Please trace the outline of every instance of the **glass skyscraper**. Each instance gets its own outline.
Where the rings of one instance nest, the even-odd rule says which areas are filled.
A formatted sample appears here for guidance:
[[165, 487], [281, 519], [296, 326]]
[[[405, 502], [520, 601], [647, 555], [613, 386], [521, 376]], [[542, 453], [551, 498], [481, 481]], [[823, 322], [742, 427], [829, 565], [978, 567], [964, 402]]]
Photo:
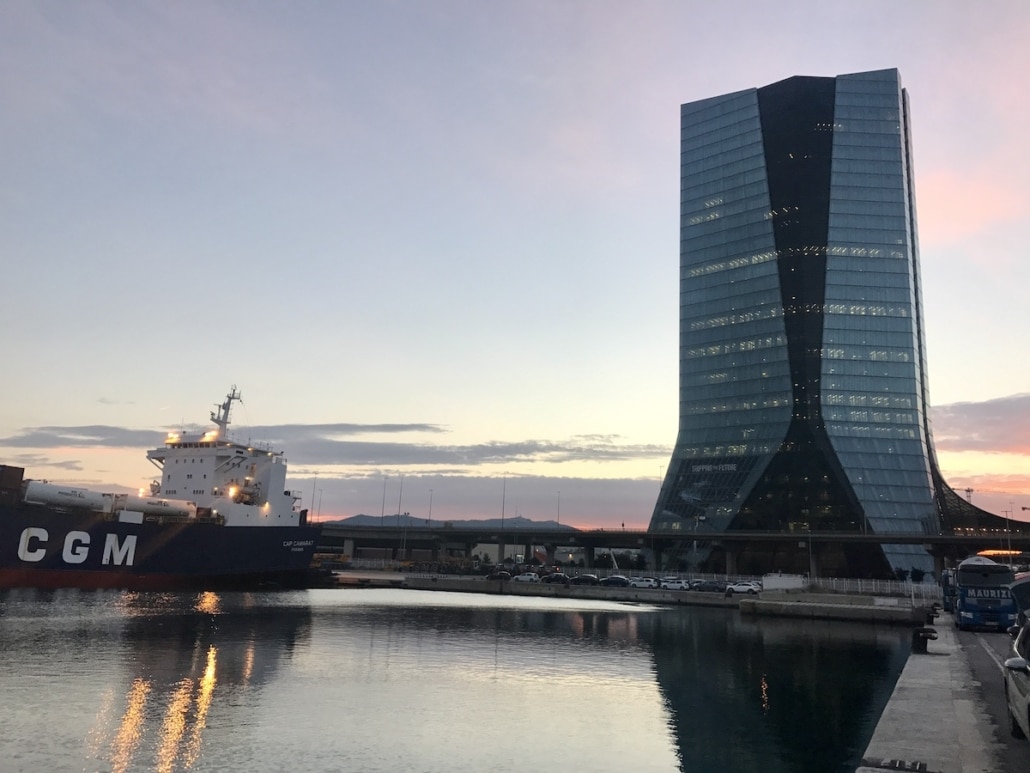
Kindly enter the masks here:
[[[945, 518], [945, 486], [937, 469], [929, 421], [908, 101], [896, 69], [828, 77], [795, 77], [773, 84], [681, 106], [680, 418], [677, 441], [650, 525], [651, 532], [682, 533], [692, 566], [720, 568], [719, 546], [704, 542], [704, 533], [737, 530], [940, 534]], [[899, 569], [933, 570], [931, 556], [920, 545], [857, 545], [824, 552], [819, 559], [823, 573], [887, 576]], [[755, 542], [733, 558], [739, 572], [789, 571], [808, 566], [796, 543]]]

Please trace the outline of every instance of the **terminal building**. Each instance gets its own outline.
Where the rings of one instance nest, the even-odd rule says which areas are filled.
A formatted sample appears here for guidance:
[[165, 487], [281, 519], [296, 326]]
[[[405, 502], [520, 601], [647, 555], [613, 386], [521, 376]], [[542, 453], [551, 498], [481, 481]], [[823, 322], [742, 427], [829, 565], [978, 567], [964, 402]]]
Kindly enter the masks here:
[[[817, 570], [823, 576], [892, 577], [900, 571], [934, 571], [933, 557], [919, 544], [843, 544], [812, 557], [802, 535], [808, 532], [939, 534], [958, 528], [988, 528], [1004, 520], [974, 507], [948, 487], [938, 470], [930, 424], [908, 100], [896, 69], [827, 77], [794, 77], [770, 85], [685, 104], [681, 108], [680, 362], [678, 437], [648, 531], [684, 536], [662, 565], [744, 573]], [[798, 531], [798, 542], [750, 543], [731, 557], [705, 533], [732, 531]]]

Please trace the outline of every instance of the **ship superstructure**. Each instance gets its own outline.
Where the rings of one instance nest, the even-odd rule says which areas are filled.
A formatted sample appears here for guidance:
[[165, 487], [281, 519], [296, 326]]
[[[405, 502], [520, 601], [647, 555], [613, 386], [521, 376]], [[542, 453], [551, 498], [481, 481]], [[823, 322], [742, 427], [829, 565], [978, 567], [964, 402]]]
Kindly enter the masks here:
[[194, 506], [199, 517], [217, 518], [227, 526], [295, 526], [301, 524], [301, 514], [297, 507], [299, 494], [286, 489], [286, 460], [280, 452], [232, 442], [227, 438], [232, 403], [242, 399], [234, 384], [225, 400], [210, 417], [216, 428], [200, 433], [170, 432], [163, 447], [148, 451], [147, 458], [161, 470], [161, 480], [151, 485], [151, 495], [166, 500], [188, 501]]

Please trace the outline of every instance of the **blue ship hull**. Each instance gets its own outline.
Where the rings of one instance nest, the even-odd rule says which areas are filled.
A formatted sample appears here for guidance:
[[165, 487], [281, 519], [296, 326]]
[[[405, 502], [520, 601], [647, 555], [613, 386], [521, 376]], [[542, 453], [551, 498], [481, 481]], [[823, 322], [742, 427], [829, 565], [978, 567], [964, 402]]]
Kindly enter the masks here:
[[100, 514], [20, 504], [0, 506], [0, 587], [73, 588], [121, 588], [142, 590], [212, 589], [274, 587], [305, 587], [311, 580], [310, 568], [320, 529], [312, 526], [226, 526], [204, 522], [129, 523], [106, 519]]

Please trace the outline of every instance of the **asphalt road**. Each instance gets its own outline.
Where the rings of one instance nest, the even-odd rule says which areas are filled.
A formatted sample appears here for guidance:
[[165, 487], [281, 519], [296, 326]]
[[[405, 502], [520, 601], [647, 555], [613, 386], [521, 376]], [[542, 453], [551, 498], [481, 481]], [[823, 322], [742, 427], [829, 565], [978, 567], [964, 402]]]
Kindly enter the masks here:
[[[992, 773], [1027, 773], [1030, 769], [1030, 741], [1013, 739], [1009, 731], [1008, 712], [1004, 694], [1002, 664], [1011, 654], [1011, 638], [1007, 633], [995, 632], [972, 632], [956, 631], [958, 639], [968, 658], [975, 679], [979, 682], [981, 695], [990, 716], [994, 722], [997, 739], [1001, 747], [1001, 763], [1003, 767]], [[953, 625], [949, 616], [941, 616], [936, 625]]]

